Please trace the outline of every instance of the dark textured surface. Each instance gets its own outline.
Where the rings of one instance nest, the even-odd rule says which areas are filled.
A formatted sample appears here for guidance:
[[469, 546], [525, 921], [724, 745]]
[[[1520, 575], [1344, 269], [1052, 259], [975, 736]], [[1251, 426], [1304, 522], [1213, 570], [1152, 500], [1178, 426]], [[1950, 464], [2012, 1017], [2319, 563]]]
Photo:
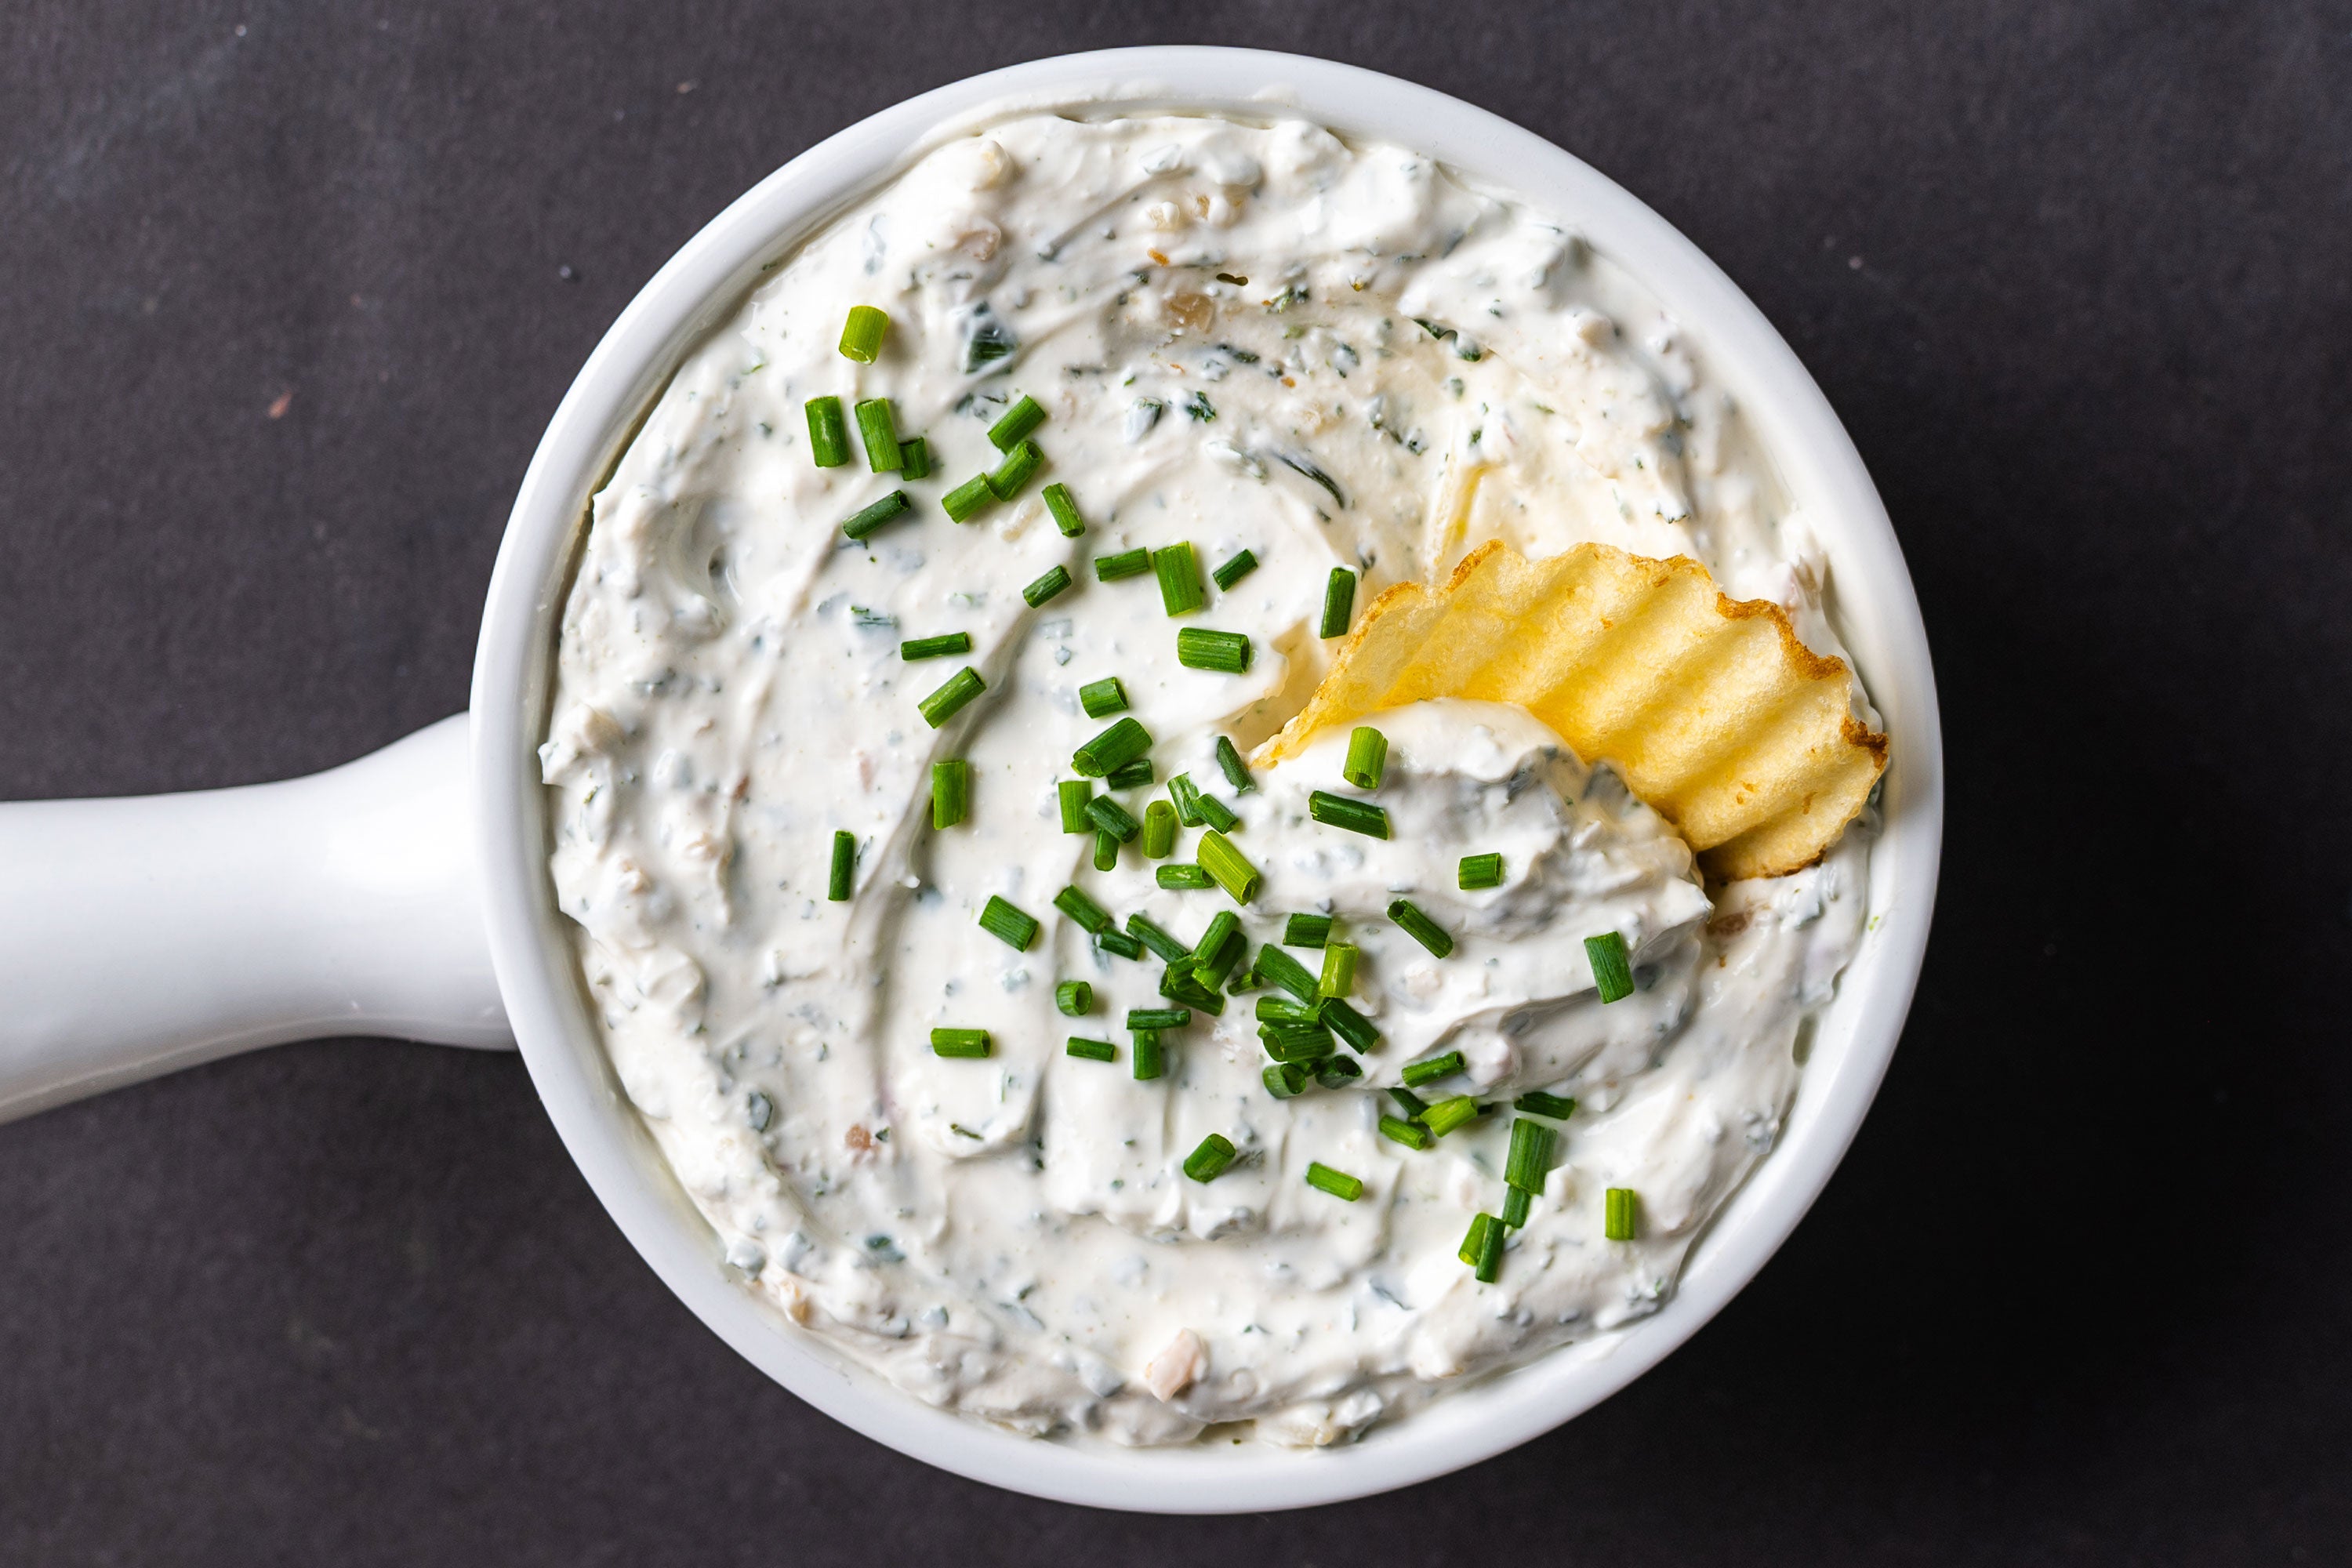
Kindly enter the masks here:
[[1570, 1427], [1448, 1482], [1315, 1514], [1189, 1522], [1097, 1514], [992, 1493], [881, 1450], [798, 1405], [704, 1332], [625, 1246], [567, 1162], [515, 1060], [365, 1041], [281, 1048], [0, 1128], [0, 1558], [11, 1563], [728, 1563], [1371, 1562], [2221, 1563], [2352, 1559], [2352, 15], [2341, 7], [2005, 5], [1196, 5], [1129, 26], [1097, 5], [164, 5], [46, 0], [14, 7], [0, 66], [0, 794], [108, 794], [265, 780], [341, 761], [463, 705], [478, 608], [505, 510], [542, 423], [603, 327], [666, 256], [745, 185], [818, 137], [916, 89], [1034, 55], [1132, 41], [1231, 41], [1330, 53], [1471, 98], [1573, 149], [1649, 200], [1719, 260], [1792, 341], [1849, 425], [1895, 514], [1940, 655], [1952, 806], [1939, 926], [1914, 1021], [1874, 1114], [1814, 1215], [1748, 1292], [1665, 1366]]

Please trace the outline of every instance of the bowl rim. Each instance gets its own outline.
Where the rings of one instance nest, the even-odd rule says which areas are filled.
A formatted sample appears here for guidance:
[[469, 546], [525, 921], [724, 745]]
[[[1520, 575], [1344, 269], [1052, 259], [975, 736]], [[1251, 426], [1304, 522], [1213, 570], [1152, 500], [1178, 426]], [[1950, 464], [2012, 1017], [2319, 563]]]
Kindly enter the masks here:
[[[671, 1291], [730, 1346], [801, 1399], [869, 1438], [953, 1473], [1023, 1493], [1090, 1506], [1174, 1513], [1262, 1511], [1346, 1500], [1433, 1479], [1537, 1437], [1615, 1393], [1689, 1338], [1764, 1266], [1820, 1194], [1859, 1127], [1895, 1051], [1924, 957], [1939, 867], [1943, 781], [1937, 696], [1919, 607], [1890, 521], [1857, 451], [1811, 375], [1755, 306], [1696, 246], [1625, 190], [1552, 143], [1490, 112], [1411, 81], [1312, 57], [1224, 47], [1149, 46], [1042, 58], [957, 81], [883, 110], [808, 149], [752, 187], [688, 241], [618, 316], [570, 386], [531, 459], [502, 541], [485, 606], [472, 694], [474, 802], [487, 922], [499, 989], [534, 1085], [569, 1152], [616, 1225]], [[1005, 107], [1048, 108], [1114, 100], [1134, 106], [1308, 119], [1345, 134], [1401, 142], [1556, 214], [1636, 277], [1693, 337], [1715, 377], [1739, 403], [1829, 555], [1839, 594], [1836, 615], [1893, 741], [1882, 835], [1870, 858], [1870, 928], [1814, 1033], [1811, 1057], [1780, 1139], [1692, 1248], [1674, 1294], [1649, 1318], [1476, 1384], [1341, 1448], [1293, 1452], [1258, 1446], [1133, 1450], [1025, 1437], [932, 1407], [828, 1351], [737, 1280], [621, 1093], [598, 1047], [545, 868], [547, 832], [536, 754], [551, 683], [553, 632], [584, 506], [685, 353], [738, 303], [761, 268], [892, 174], [942, 131]]]

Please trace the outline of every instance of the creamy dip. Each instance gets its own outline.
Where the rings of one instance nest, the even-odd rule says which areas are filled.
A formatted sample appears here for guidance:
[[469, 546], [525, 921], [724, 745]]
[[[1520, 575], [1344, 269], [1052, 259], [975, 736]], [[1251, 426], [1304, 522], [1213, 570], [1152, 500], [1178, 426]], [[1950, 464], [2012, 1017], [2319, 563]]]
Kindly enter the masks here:
[[[1346, 142], [1307, 122], [1018, 116], [945, 138], [895, 182], [784, 258], [678, 370], [595, 501], [563, 619], [543, 775], [554, 793], [551, 874], [616, 1077], [739, 1275], [803, 1331], [924, 1400], [1027, 1432], [1168, 1444], [1231, 1421], [1285, 1445], [1340, 1441], [1485, 1374], [1654, 1311], [1706, 1220], [1774, 1142], [1797, 1087], [1804, 1031], [1859, 940], [1867, 833], [1791, 877], [1706, 888], [1671, 827], [1522, 710], [1444, 700], [1374, 716], [1391, 748], [1377, 791], [1342, 783], [1344, 731], [1235, 786], [1216, 742], [1244, 757], [1301, 707], [1329, 663], [1320, 622], [1331, 568], [1357, 572], [1356, 612], [1391, 583], [1433, 579], [1488, 538], [1541, 557], [1584, 540], [1702, 561], [1730, 595], [1780, 601], [1814, 649], [1838, 651], [1821, 606], [1826, 566], [1730, 404], [1670, 318], [1564, 223], [1392, 145]], [[1302, 912], [1360, 951], [1349, 1000], [1380, 1035], [1355, 1078], [1277, 1099], [1256, 1030], [1264, 984], [1161, 1035], [1162, 1074], [1139, 1080], [1129, 1010], [1168, 1007], [1161, 956], [1122, 957], [1055, 903], [1069, 886], [1128, 930], [1135, 916], [1189, 948], [1220, 910], [1315, 973], [1325, 953], [1281, 944]], [[1114, 676], [1150, 738], [1151, 784], [1095, 790], [1139, 818], [1183, 773], [1264, 879], [1245, 907], [1218, 886], [1167, 888], [1160, 868], [1194, 865], [1206, 829], [1185, 826], [1164, 860], [1065, 830], [1056, 786], [1112, 716], [1087, 716], [1079, 689]], [[1514, 1098], [1533, 1090], [1577, 1102], [1490, 1284], [1456, 1256], [1475, 1215], [1500, 1213]], [[930, 477], [871, 472], [853, 423], [846, 465], [816, 467], [807, 402], [892, 399], [898, 435], [925, 437]], [[941, 497], [1003, 460], [987, 432], [1020, 396], [1042, 405], [1042, 472], [960, 525]], [[1153, 573], [1100, 581], [1095, 560], [1187, 542], [1205, 574], [1248, 550], [1257, 567], [1171, 618]], [[1460, 1067], [1411, 1091], [1425, 1102], [1471, 1095], [1485, 1112], [1416, 1150], [1379, 1131], [1405, 1067], [1454, 1051]], [[1180, 627], [1243, 634], [1252, 657], [1238, 674], [1179, 665]], [[1604, 1005], [1583, 939], [1614, 931], [1626, 943], [1635, 990]], [[1316, 790], [1378, 803], [1385, 840], [1315, 819]], [[932, 827], [933, 763], [969, 763], [969, 816]], [[879, 357], [856, 363], [835, 346], [854, 305], [888, 312]], [[918, 705], [968, 665], [985, 690], [934, 729]], [[978, 923], [992, 897], [1039, 922], [1024, 949]], [[1453, 939], [1442, 958], [1390, 917], [1402, 897]], [[898, 489], [913, 504], [858, 542], [841, 524]], [[1463, 856], [1500, 853], [1500, 885], [1461, 890]], [[1637, 1194], [1635, 1235], [1607, 1238], [1608, 1190]], [[987, 1031], [986, 1057], [935, 1054], [940, 1029]], [[1212, 1181], [1182, 1166], [1213, 1133], [1234, 1152]], [[909, 660], [901, 644], [960, 632], [970, 651]], [[829, 897], [835, 835], [856, 845], [846, 899]], [[1310, 1163], [1361, 1182], [1352, 1202], [1306, 1180]], [[1058, 481], [1084, 524], [1069, 536], [1041, 497]], [[1022, 592], [1061, 566], [1072, 584], [1033, 607]], [[1067, 981], [1092, 990], [1083, 1015], [1056, 1009]]]

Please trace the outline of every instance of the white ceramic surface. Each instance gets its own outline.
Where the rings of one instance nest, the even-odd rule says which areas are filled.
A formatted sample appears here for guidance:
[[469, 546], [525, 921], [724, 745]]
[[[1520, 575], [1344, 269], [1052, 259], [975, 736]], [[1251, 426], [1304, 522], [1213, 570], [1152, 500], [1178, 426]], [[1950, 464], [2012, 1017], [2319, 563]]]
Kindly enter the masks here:
[[[1802, 1216], [1853, 1138], [1894, 1051], [1928, 936], [1940, 845], [1943, 763], [1932, 672], [1915, 597], [1884, 508], [1843, 428], [1794, 355], [1729, 280], [1662, 219], [1585, 164], [1508, 122], [1424, 88], [1322, 60], [1241, 50], [1157, 47], [1045, 59], [950, 85], [862, 121], [794, 159], [718, 216], [650, 281], [602, 342], [557, 410], [525, 478], [491, 581], [473, 689], [470, 759], [457, 719], [316, 779], [198, 795], [0, 806], [0, 858], [14, 883], [0, 928], [0, 1119], [246, 1047], [324, 1034], [376, 1033], [469, 1045], [500, 1044], [499, 1000], [551, 1117], [594, 1191], [649, 1265], [717, 1334], [801, 1397], [874, 1439], [946, 1468], [1016, 1490], [1099, 1506], [1182, 1512], [1257, 1511], [1337, 1500], [1424, 1480], [1515, 1446], [1590, 1408], [1678, 1346], [1753, 1276]], [[907, 162], [938, 128], [1012, 100], [1040, 108], [1106, 100], [1250, 114], [1300, 113], [1336, 129], [1409, 144], [1562, 216], [1647, 285], [1701, 344], [1714, 376], [1737, 396], [1829, 551], [1839, 596], [1835, 614], [1893, 737], [1885, 835], [1871, 861], [1872, 928], [1821, 1026], [1782, 1143], [1720, 1214], [1663, 1310], [1634, 1326], [1484, 1383], [1348, 1448], [1304, 1453], [1218, 1446], [1134, 1452], [1024, 1439], [933, 1410], [831, 1357], [727, 1275], [717, 1247], [619, 1093], [600, 1049], [551, 899], [536, 756], [564, 579], [588, 498], [686, 350], [734, 305], [761, 268]]]

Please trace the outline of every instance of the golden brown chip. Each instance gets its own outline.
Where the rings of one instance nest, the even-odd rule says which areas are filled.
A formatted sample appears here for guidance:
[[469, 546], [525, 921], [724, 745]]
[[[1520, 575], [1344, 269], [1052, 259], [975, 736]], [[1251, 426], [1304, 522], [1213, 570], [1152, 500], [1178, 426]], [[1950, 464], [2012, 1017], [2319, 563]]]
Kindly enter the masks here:
[[1636, 795], [1675, 825], [1717, 879], [1780, 875], [1813, 863], [1861, 809], [1886, 762], [1887, 740], [1852, 717], [1852, 676], [1842, 660], [1815, 655], [1799, 641], [1779, 605], [1724, 597], [1703, 567], [1690, 559], [1652, 560], [1591, 542], [1535, 563], [1496, 541], [1468, 554], [1435, 595], [1413, 584], [1391, 587], [1368, 609], [1339, 651], [1333, 668], [1302, 710], [1259, 751], [1269, 763], [1297, 753], [1317, 731], [1388, 708], [1440, 696], [1516, 703], [1552, 727], [1585, 762], [1610, 762]]

